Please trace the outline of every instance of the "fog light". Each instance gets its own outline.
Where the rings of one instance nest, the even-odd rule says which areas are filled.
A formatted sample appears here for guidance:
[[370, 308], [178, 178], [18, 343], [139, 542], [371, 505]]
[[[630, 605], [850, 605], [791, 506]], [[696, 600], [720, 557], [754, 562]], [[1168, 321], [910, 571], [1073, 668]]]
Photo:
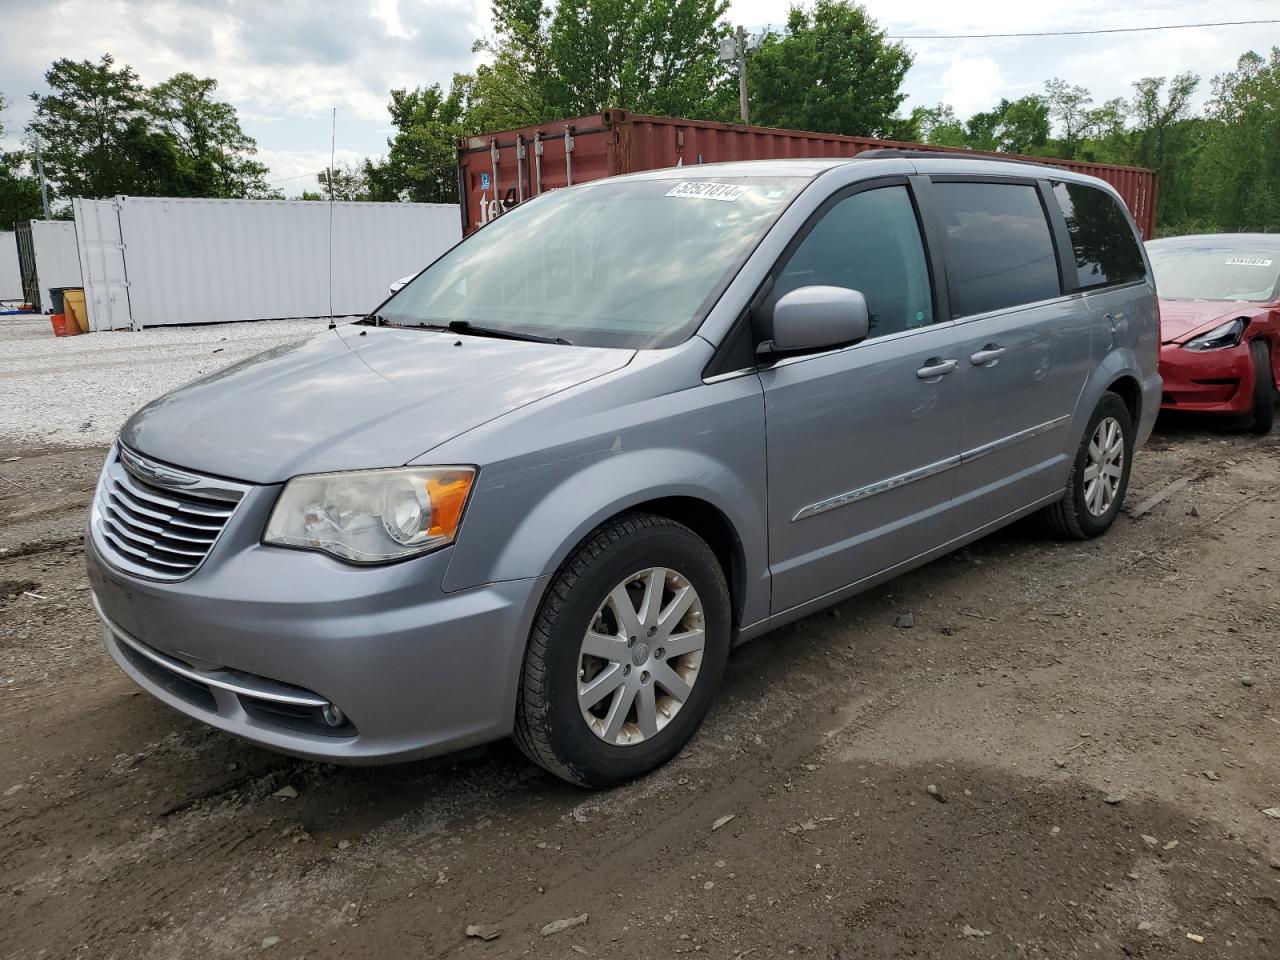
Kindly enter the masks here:
[[328, 704], [322, 708], [322, 714], [323, 718], [327, 724], [333, 727], [340, 727], [345, 721], [345, 717], [342, 711], [336, 705]]

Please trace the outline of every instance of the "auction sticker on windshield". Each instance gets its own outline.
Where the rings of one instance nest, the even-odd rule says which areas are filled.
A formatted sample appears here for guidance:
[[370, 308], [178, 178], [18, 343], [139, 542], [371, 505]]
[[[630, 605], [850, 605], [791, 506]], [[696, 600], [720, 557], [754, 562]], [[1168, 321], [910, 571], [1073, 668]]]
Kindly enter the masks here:
[[719, 183], [693, 181], [680, 183], [665, 195], [669, 197], [699, 198], [730, 202], [735, 201], [749, 190], [749, 186]]
[[1230, 257], [1225, 261], [1226, 265], [1239, 265], [1260, 266], [1267, 267], [1271, 266], [1273, 261], [1271, 259], [1238, 257]]

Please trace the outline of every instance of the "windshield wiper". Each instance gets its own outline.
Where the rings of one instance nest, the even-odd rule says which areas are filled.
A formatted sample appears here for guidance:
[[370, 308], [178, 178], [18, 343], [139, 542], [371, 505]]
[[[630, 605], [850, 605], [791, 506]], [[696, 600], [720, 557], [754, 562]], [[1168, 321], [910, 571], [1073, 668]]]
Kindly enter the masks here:
[[504, 329], [481, 326], [476, 325], [466, 320], [456, 320], [448, 322], [448, 329], [453, 333], [467, 334], [522, 341], [563, 345], [572, 345], [571, 341], [561, 337], [552, 337]]

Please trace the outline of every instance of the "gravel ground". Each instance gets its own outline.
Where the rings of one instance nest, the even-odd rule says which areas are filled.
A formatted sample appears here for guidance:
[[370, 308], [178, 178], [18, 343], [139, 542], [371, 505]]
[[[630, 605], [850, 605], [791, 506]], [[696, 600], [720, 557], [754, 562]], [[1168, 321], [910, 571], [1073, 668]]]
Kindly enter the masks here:
[[[1264, 811], [1280, 807], [1280, 605], [1274, 588], [1280, 567], [1280, 431], [1266, 439], [1164, 425], [1135, 460], [1129, 507], [1170, 494], [1143, 516], [1126, 515], [1099, 541], [1060, 542], [1029, 521], [737, 650], [705, 727], [676, 760], [644, 780], [608, 793], [585, 793], [536, 770], [508, 744], [427, 762], [360, 770], [294, 760], [250, 746], [167, 709], [134, 686], [105, 654], [87, 591], [80, 535], [103, 449], [0, 444], [0, 743], [0, 957], [87, 960], [353, 960], [357, 958], [659, 958], [704, 956], [725, 960], [1033, 960], [1083, 958], [1274, 960], [1280, 956], [1280, 821]], [[491, 942], [467, 935], [468, 925], [490, 925]]]
[[47, 316], [32, 318], [0, 318], [0, 439], [54, 446], [82, 446], [111, 443], [123, 422], [144, 403], [185, 383], [274, 346], [304, 338], [327, 328], [328, 319], [280, 320], [100, 333], [69, 338], [54, 338]]

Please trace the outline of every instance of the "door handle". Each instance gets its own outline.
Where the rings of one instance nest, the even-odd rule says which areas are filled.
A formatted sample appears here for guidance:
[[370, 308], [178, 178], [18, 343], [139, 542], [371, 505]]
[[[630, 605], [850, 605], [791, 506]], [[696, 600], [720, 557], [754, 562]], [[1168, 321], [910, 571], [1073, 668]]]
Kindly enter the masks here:
[[925, 365], [916, 371], [917, 378], [924, 380], [935, 380], [956, 370], [959, 363], [954, 359], [943, 359], [936, 356], [925, 361]]
[[979, 351], [971, 355], [970, 359], [972, 364], [976, 366], [994, 366], [998, 360], [1006, 351], [1007, 349], [993, 343], [986, 345]]

